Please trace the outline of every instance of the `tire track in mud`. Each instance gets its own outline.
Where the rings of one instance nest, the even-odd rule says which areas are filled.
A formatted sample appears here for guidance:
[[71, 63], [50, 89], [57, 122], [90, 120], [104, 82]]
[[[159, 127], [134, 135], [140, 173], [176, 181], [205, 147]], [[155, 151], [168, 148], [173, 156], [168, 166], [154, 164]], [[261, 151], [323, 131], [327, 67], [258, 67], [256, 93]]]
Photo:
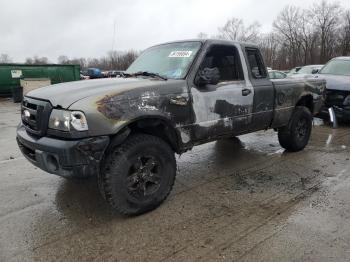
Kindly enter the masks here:
[[[80, 230], [76, 230], [73, 234], [67, 235], [61, 235], [61, 236], [57, 238], [55, 238], [47, 242], [49, 243], [44, 243], [40, 245], [32, 247], [33, 252], [34, 251], [47, 246], [58, 242], [68, 237], [71, 238], [72, 236], [81, 234], [87, 228], [83, 228]], [[175, 226], [179, 226], [181, 227], [182, 225], [187, 223], [186, 220], [185, 222], [181, 222], [178, 224], [174, 224], [162, 230], [162, 232], [171, 231], [171, 228]], [[269, 166], [273, 164], [271, 161], [265, 162], [267, 161], [261, 161], [258, 166], [263, 163], [265, 165], [261, 169], [267, 168], [265, 166]], [[252, 168], [253, 167], [249, 167], [244, 169], [244, 171], [255, 169], [256, 171], [256, 167]], [[219, 178], [216, 178], [204, 183], [205, 184], [210, 183], [214, 181]], [[188, 192], [194, 190], [194, 188], [187, 188], [186, 192]], [[227, 177], [227, 174], [223, 175], [218, 179], [221, 179]], [[26, 251], [24, 250], [20, 251], [18, 255], [24, 252]], [[98, 227], [102, 228], [106, 225], [101, 225]], [[202, 184], [197, 186], [196, 187], [196, 188], [204, 185]], [[97, 232], [96, 227], [90, 230], [95, 230], [96, 230]], [[12, 215], [7, 213], [6, 218], [8, 215]], [[277, 162], [278, 159], [273, 160]], [[33, 178], [28, 179], [32, 181]], [[178, 193], [181, 194], [185, 192], [183, 192]], [[176, 198], [176, 194], [174, 197]], [[17, 211], [21, 212], [20, 210]], [[16, 159], [15, 159], [13, 160], [18, 160]]]
[[[282, 209], [278, 204], [276, 209], [271, 210], [271, 216], [265, 216], [263, 219], [264, 222], [259, 224], [258, 226], [253, 226], [249, 229], [247, 233], [237, 240], [229, 242], [228, 245], [225, 240], [223, 244], [215, 245], [211, 250], [204, 254], [204, 259], [202, 260], [207, 260], [207, 256], [211, 254], [215, 250], [226, 249], [233, 246], [238, 245], [239, 247], [239, 242], [246, 238], [257, 230], [261, 229], [266, 223], [270, 223], [278, 218], [282, 217], [283, 214], [287, 213], [293, 209], [293, 207], [299, 203], [306, 198], [310, 196], [321, 188], [324, 181], [328, 181], [329, 173], [318, 170], [317, 171], [313, 170], [312, 176], [307, 176], [306, 178], [309, 185], [311, 182], [311, 186], [310, 186], [293, 197], [289, 199], [287, 203], [282, 203]], [[289, 191], [289, 187], [276, 193], [275, 196], [264, 200], [265, 203], [274, 200], [279, 200], [279, 196], [283, 197]], [[187, 249], [187, 255], [201, 253], [201, 251], [197, 249], [189, 247]], [[225, 232], [229, 231], [228, 229], [235, 221], [231, 224], [226, 225], [221, 228], [222, 234], [225, 234]], [[310, 170], [310, 166], [308, 167], [305, 165], [301, 165], [294, 160], [292, 161], [288, 160], [288, 161], [296, 164], [307, 170]], [[320, 153], [321, 158], [329, 155], [325, 152]], [[289, 186], [297, 187], [299, 183], [295, 183]], [[303, 175], [296, 173], [300, 178], [303, 178]], [[176, 260], [178, 258], [178, 254], [172, 259]], [[347, 165], [347, 161], [341, 164]], [[248, 216], [253, 214], [251, 213], [245, 215]], [[306, 187], [303, 183], [301, 187]], [[216, 232], [215, 235], [221, 235]], [[262, 239], [261, 243], [266, 240]], [[245, 253], [249, 254], [249, 250]]]
[[[246, 210], [242, 212], [236, 213], [236, 209], [227, 211], [232, 215], [229, 220], [224, 223], [217, 222], [222, 226], [217, 229], [205, 232], [203, 223], [205, 221], [197, 221], [201, 226], [204, 232], [196, 236], [196, 240], [201, 239], [210, 239], [210, 237], [214, 238], [219, 235], [221, 239], [218, 244], [211, 248], [211, 250], [204, 254], [204, 260], [206, 260], [208, 255], [214, 251], [224, 249], [234, 244], [263, 227], [269, 222], [275, 219], [294, 207], [294, 206], [317, 190], [323, 181], [315, 179], [311, 186], [295, 195], [291, 196], [288, 193], [291, 187], [299, 188], [300, 186], [299, 182], [290, 185], [272, 195]], [[202, 253], [201, 245], [194, 246], [190, 244], [186, 247], [175, 251], [172, 255], [160, 260], [163, 261], [171, 259], [176, 260], [181, 258], [181, 252], [185, 252], [187, 254], [182, 256], [182, 258], [190, 256], [193, 254], [198, 254]], [[232, 231], [227, 229], [231, 227], [235, 228], [236, 223], [244, 218], [245, 224], [251, 217], [253, 218], [252, 225], [239, 233], [240, 237], [233, 241], [229, 241], [232, 237]], [[272, 204], [276, 203], [267, 209], [269, 210], [264, 210], [263, 215], [259, 214], [254, 221], [254, 216], [256, 216], [261, 206], [267, 206]], [[281, 201], [286, 195], [290, 196], [286, 202]], [[228, 240], [223, 241], [222, 238], [225, 233]], [[206, 222], [211, 222], [219, 217], [216, 217]], [[221, 215], [223, 216], [227, 216], [227, 212]], [[209, 199], [209, 196], [201, 196]], [[257, 221], [261, 221], [258, 224]], [[315, 175], [313, 179], [317, 176]]]
[[[284, 210], [279, 217], [275, 219], [276, 221], [271, 220], [266, 224], [267, 226], [268, 232], [259, 232], [254, 234], [255, 240], [256, 240], [256, 236], [265, 236], [261, 240], [255, 241], [257, 243], [249, 246], [248, 244], [246, 249], [241, 255], [236, 257], [232, 257], [232, 250], [229, 249], [234, 247], [235, 242], [230, 245], [226, 245], [226, 250], [224, 254], [221, 254], [224, 260], [235, 261], [251, 261], [252, 257], [248, 257], [258, 248], [278, 234], [282, 232], [287, 227], [289, 223], [282, 223], [288, 218], [287, 214], [295, 208], [295, 206], [307, 199], [311, 198], [314, 193], [318, 192], [316, 199], [317, 202], [322, 201], [322, 202], [327, 201], [328, 195], [332, 192], [337, 191], [337, 187], [350, 180], [349, 176], [347, 172], [349, 168], [340, 171], [333, 177], [328, 177], [316, 184], [292, 199], [292, 200], [296, 202], [283, 208]], [[293, 261], [298, 261], [303, 259], [299, 258], [294, 258]], [[255, 256], [257, 253], [255, 251]]]
[[[154, 235], [163, 235], [159, 241], [160, 242], [165, 242], [167, 239], [171, 239], [174, 232], [182, 231], [188, 231], [184, 227], [188, 229], [192, 227], [193, 232], [198, 232], [198, 224], [212, 224], [213, 221], [221, 218], [225, 218], [226, 212], [214, 217], [208, 210], [203, 212], [203, 218], [198, 218], [197, 216], [193, 216], [178, 223], [174, 223], [168, 226], [162, 228], [158, 231], [154, 231]], [[58, 242], [62, 241], [66, 238], [72, 238], [79, 235], [79, 236], [91, 234], [95, 234], [104, 228], [114, 224], [111, 221], [110, 223], [96, 226], [92, 228], [87, 228], [77, 231], [72, 234], [59, 237], [54, 239], [48, 243], [44, 243], [41, 245], [33, 247], [32, 251], [35, 252], [42, 248], [50, 246], [55, 246]], [[183, 249], [187, 247], [182, 245], [183, 239], [188, 239], [188, 237], [180, 237], [175, 241], [171, 244], [177, 245]], [[108, 243], [106, 243], [106, 257], [116, 255], [112, 253], [114, 248], [113, 246], [108, 247]], [[251, 174], [257, 172], [256, 166], [253, 171], [251, 167], [247, 169], [246, 174]], [[164, 247], [166, 253], [167, 248], [170, 255], [174, 251], [166, 245]], [[262, 170], [267, 168], [272, 165], [269, 162], [267, 165], [258, 169], [258, 170]], [[195, 192], [198, 197], [203, 199], [203, 195]], [[229, 175], [226, 175], [218, 179], [224, 179], [229, 177]], [[169, 204], [173, 203], [173, 201], [177, 201], [176, 195], [175, 197]], [[128, 250], [128, 253], [133, 252], [133, 250]], [[205, 198], [202, 202], [208, 202]], [[278, 193], [272, 196], [275, 197]], [[265, 201], [270, 201], [270, 198]], [[186, 235], [185, 232], [181, 235]], [[253, 213], [254, 209], [250, 212]], [[196, 238], [192, 239], [193, 242]], [[191, 236], [198, 235], [195, 234]], [[161, 241], [161, 239], [166, 240]]]
[[[169, 237], [175, 233], [173, 232], [181, 233], [176, 230], [176, 228], [183, 228], [184, 224], [188, 230], [191, 226], [196, 229], [195, 232], [198, 232], [198, 225], [201, 225], [202, 229], [205, 224], [211, 224], [217, 220], [221, 217], [227, 216], [227, 211], [219, 216], [215, 217], [211, 216], [198, 219], [198, 217], [194, 217], [190, 219], [186, 219], [177, 225], [172, 225], [164, 228], [160, 231], [154, 233], [157, 234], [162, 235], [162, 239], [158, 239], [158, 243], [168, 239], [169, 241]], [[214, 234], [220, 230], [226, 231], [225, 227], [226, 228], [232, 224], [237, 220], [232, 217], [228, 217], [230, 223], [223, 225], [218, 222], [219, 226], [220, 224], [219, 230], [211, 230], [210, 232], [206, 231], [200, 234], [196, 234], [192, 236], [192, 240], [184, 239], [180, 237], [177, 242], [182, 246], [181, 249], [177, 249], [177, 252], [175, 253], [170, 249], [168, 255], [159, 260], [161, 261], [173, 259], [174, 257], [176, 261], [176, 254], [187, 249], [188, 249], [188, 245], [184, 245], [184, 243], [190, 245], [190, 243], [199, 239], [204, 239], [209, 235]], [[49, 246], [56, 246], [56, 243], [62, 241], [62, 238], [66, 238], [67, 236], [63, 237], [50, 242], [39, 246], [33, 247], [32, 252], [36, 253], [38, 249]], [[101, 257], [113, 257], [115, 258], [119, 256], [112, 251], [116, 247], [110, 246], [106, 243], [105, 249], [106, 247], [107, 252], [102, 252], [105, 254]], [[245, 212], [235, 213], [233, 209], [229, 212], [235, 216], [250, 216], [256, 212], [256, 209], [252, 207], [252, 208], [248, 210], [247, 209], [248, 213]], [[282, 194], [287, 188], [283, 189], [270, 197], [265, 199], [262, 203], [270, 203], [274, 199], [278, 199], [280, 194]], [[100, 225], [97, 227], [85, 229], [86, 231], [82, 233], [89, 235], [92, 233], [93, 235], [100, 230], [98, 229], [107, 225]], [[268, 212], [265, 219], [273, 219], [277, 209], [273, 209]], [[248, 234], [257, 230], [256, 228], [265, 226], [262, 222], [258, 227], [255, 223], [255, 227], [250, 228]], [[143, 254], [147, 257], [157, 260], [151, 253], [149, 254]], [[67, 237], [71, 238], [75, 235], [77, 235], [82, 232], [75, 232]], [[16, 257], [22, 257], [20, 256], [28, 251], [16, 253]], [[128, 250], [128, 255], [134, 251], [132, 250]], [[172, 245], [176, 245], [176, 241], [171, 243]], [[197, 193], [202, 199], [203, 195]], [[169, 246], [164, 246], [168, 248], [169, 250]], [[261, 219], [260, 216], [257, 218]], [[147, 249], [147, 246], [144, 247]], [[172, 255], [169, 254], [173, 253]]]
[[[193, 255], [202, 254], [206, 255], [211, 258], [208, 247], [202, 248], [198, 247], [209, 238], [216, 238], [222, 234], [224, 239], [214, 240], [208, 244], [213, 244], [214, 252], [224, 247], [224, 252], [229, 250], [233, 246], [243, 242], [248, 237], [252, 235], [256, 232], [265, 228], [267, 224], [271, 223], [287, 213], [297, 204], [305, 198], [313, 194], [313, 192], [307, 193], [310, 187], [300, 193], [301, 194], [305, 193], [306, 197], [293, 201], [293, 195], [287, 193], [291, 187], [300, 189], [300, 181], [287, 184], [283, 189], [276, 192], [272, 195], [253, 204], [239, 213], [236, 208], [221, 206], [217, 215], [210, 212], [210, 205], [203, 206], [205, 210], [194, 214], [178, 223], [174, 223], [165, 227], [155, 228], [143, 252], [144, 258], [147, 258], [156, 260], [160, 258], [160, 261], [175, 259], [179, 258], [185, 252], [187, 260]], [[292, 157], [283, 157], [277, 156], [272, 158], [266, 159], [254, 164], [256, 166], [235, 170], [225, 169], [217, 176], [193, 187], [189, 187], [185, 190], [175, 195], [171, 202], [165, 203], [165, 205], [170, 205], [179, 201], [178, 196], [193, 191], [198, 198], [192, 199], [196, 202], [199, 198], [204, 200], [198, 202], [208, 202], [217, 205], [219, 202], [212, 198], [210, 194], [203, 194], [199, 189], [211, 184], [228, 179], [239, 172], [241, 176], [246, 177], [257, 173], [260, 171], [268, 170], [270, 166], [287, 162], [292, 162], [297, 163], [297, 160]], [[32, 251], [39, 254], [46, 254], [40, 251], [43, 247], [54, 246], [61, 241], [67, 241], [73, 243], [69, 238], [89, 236], [100, 238], [100, 232], [114, 225], [116, 221], [112, 221], [106, 224], [100, 224], [94, 227], [82, 228], [72, 234], [68, 234], [54, 240], [35, 247]], [[98, 244], [103, 244], [102, 250], [98, 251], [104, 254], [100, 258], [120, 258], [116, 252], [120, 246], [113, 245], [113, 242], [109, 242], [113, 236], [107, 236], [100, 241], [96, 240]], [[233, 236], [231, 228], [236, 229], [240, 229], [235, 224], [245, 217], [250, 226], [244, 230], [238, 231], [241, 238], [233, 240]], [[283, 209], [285, 202], [282, 201], [285, 195], [289, 195], [291, 203], [289, 209]], [[267, 239], [258, 242], [251, 247], [247, 246], [249, 250], [241, 253], [242, 258], [257, 246]], [[121, 253], [126, 252], [124, 258], [133, 253], [134, 250], [131, 248], [126, 251], [120, 251]], [[154, 250], [155, 246], [160, 249], [164, 246], [164, 251], [161, 255]], [[316, 175], [322, 179], [325, 174], [321, 172]], [[316, 182], [313, 177], [308, 183], [313, 183], [317, 186]], [[170, 215], [167, 211], [168, 207], [164, 207], [165, 215]], [[322, 154], [316, 153], [323, 157], [328, 153], [322, 151]], [[190, 230], [190, 236], [184, 232]], [[159, 243], [169, 241], [169, 244]], [[175, 250], [172, 250], [172, 246], [175, 246]], [[207, 172], [214, 172], [212, 169]], [[214, 254], [213, 259], [217, 258]], [[209, 246], [205, 242], [204, 245]], [[181, 181], [182, 184], [187, 185]]]
[[248, 167], [236, 170], [232, 173], [232, 170], [224, 170], [223, 174], [221, 174], [218, 176], [213, 176], [213, 178], [206, 179], [205, 178], [203, 183], [198, 184], [194, 186], [190, 186], [186, 185], [186, 176], [182, 176], [178, 178], [177, 178], [176, 182], [177, 182], [187, 187], [187, 189], [180, 192], [177, 194], [182, 194], [195, 189], [216, 181], [217, 180], [223, 179], [236, 174], [237, 173], [242, 173], [247, 172], [246, 175], [247, 175], [264, 170], [277, 163], [287, 162], [290, 160], [286, 159], [282, 159], [278, 156], [275, 157], [271, 157], [269, 161], [263, 160], [256, 163], [254, 167], [248, 166]]
[[[306, 198], [311, 196], [314, 193], [318, 191], [320, 187], [323, 182], [321, 181], [311, 187], [305, 190], [291, 199], [282, 207], [278, 207], [271, 211], [271, 215], [265, 218], [263, 222], [254, 227], [254, 226], [250, 228], [242, 235], [236, 240], [220, 245], [216, 246], [216, 250], [224, 251], [230, 249], [228, 248], [232, 246], [246, 238], [250, 235], [260, 230], [261, 228], [266, 226], [274, 220], [281, 217], [292, 209], [298, 204]], [[238, 261], [251, 252], [255, 248], [260, 244], [271, 238], [284, 228], [282, 227], [277, 230], [277, 232], [274, 232], [267, 237], [253, 245], [253, 246], [248, 248], [242, 255], [238, 257], [235, 261]], [[216, 259], [215, 257], [212, 258]], [[208, 259], [208, 257], [205, 258]]]
[[[222, 229], [222, 223], [216, 220], [222, 219], [225, 223], [225, 224], [232, 223], [232, 219], [231, 215], [244, 216], [248, 211], [248, 215], [256, 213], [257, 206], [253, 206], [246, 212], [237, 214], [235, 209], [229, 212], [225, 208], [225, 212], [214, 216], [207, 210], [201, 212], [204, 217], [192, 216], [178, 223], [174, 223], [168, 226], [160, 228], [160, 231], [155, 230], [149, 238], [153, 240], [153, 234], [158, 243], [153, 243], [150, 241], [144, 248], [150, 247], [152, 250], [152, 244], [156, 245], [158, 249], [161, 249], [163, 253], [169, 253], [162, 260], [166, 260], [174, 254], [173, 248], [164, 242], [170, 241], [171, 246], [177, 246], [176, 252], [180, 252], [188, 247], [187, 244], [192, 242], [208, 234], [208, 230], [204, 232], [204, 235], [198, 229], [198, 225], [205, 226], [212, 232], [216, 230], [212, 229], [214, 223], [218, 225], [218, 229]], [[108, 247], [108, 243], [106, 243], [106, 250], [103, 257], [112, 257], [118, 255], [111, 251], [115, 248], [112, 246]], [[265, 199], [266, 203], [270, 203], [272, 199], [276, 198], [289, 188], [284, 188], [284, 189]], [[211, 200], [207, 197], [195, 191], [195, 192], [199, 199], [203, 199], [202, 202], [210, 202]], [[149, 251], [146, 255], [145, 259], [157, 260], [156, 255]], [[248, 171], [245, 175], [257, 173], [256, 167], [253, 169], [249, 167]], [[101, 225], [96, 228], [87, 230], [86, 234], [90, 231], [98, 231], [106, 225]], [[217, 180], [223, 180], [230, 177], [228, 174], [220, 178], [218, 178], [214, 181], [208, 182], [206, 184], [215, 182]], [[260, 168], [259, 170], [263, 170], [270, 167], [272, 163], [268, 163], [265, 167]], [[175, 201], [179, 201], [176, 197], [167, 205], [171, 205]], [[126, 252], [130, 254], [138, 251], [130, 249]], [[189, 235], [185, 233], [189, 231], [194, 231]], [[174, 232], [176, 232], [176, 239], [174, 239]], [[82, 232], [76, 232], [75, 236], [79, 234]], [[56, 239], [55, 243], [60, 240]], [[54, 245], [54, 242], [49, 244]], [[228, 217], [229, 221], [226, 221]], [[255, 205], [258, 205], [260, 202]]]

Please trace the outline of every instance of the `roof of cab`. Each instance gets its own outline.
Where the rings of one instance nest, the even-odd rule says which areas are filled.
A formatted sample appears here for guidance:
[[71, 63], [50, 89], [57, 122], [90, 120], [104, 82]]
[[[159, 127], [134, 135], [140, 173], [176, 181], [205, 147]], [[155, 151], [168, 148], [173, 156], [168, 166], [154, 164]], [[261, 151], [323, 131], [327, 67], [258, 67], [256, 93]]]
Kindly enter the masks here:
[[339, 56], [341, 57], [336, 57], [331, 60], [350, 60], [350, 56]]
[[188, 42], [194, 42], [209, 43], [216, 44], [229, 45], [236, 44], [241, 45], [245, 47], [252, 47], [257, 48], [259, 47], [255, 44], [247, 42], [236, 41], [219, 39], [205, 38], [206, 39], [197, 38], [193, 38], [195, 39], [190, 39], [171, 41], [154, 45], [153, 47], [156, 46], [167, 44], [175, 43]]

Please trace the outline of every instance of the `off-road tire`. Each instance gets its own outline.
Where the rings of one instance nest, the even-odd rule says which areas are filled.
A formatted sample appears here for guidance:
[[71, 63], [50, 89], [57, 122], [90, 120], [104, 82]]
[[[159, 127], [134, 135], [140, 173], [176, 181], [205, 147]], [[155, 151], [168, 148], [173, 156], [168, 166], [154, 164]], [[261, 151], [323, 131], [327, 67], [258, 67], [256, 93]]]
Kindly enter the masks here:
[[307, 107], [301, 106], [297, 106], [294, 111], [292, 115], [288, 125], [284, 127], [278, 129], [278, 137], [280, 145], [288, 151], [294, 152], [298, 151], [303, 150], [308, 143], [311, 134], [312, 126], [312, 115], [310, 111]]
[[[176, 161], [174, 156], [174, 152], [166, 142], [159, 138], [151, 135], [143, 134], [136, 134], [131, 136], [119, 146], [113, 146], [113, 140], [110, 146], [106, 151], [106, 156], [102, 162], [100, 171], [98, 177], [99, 188], [102, 195], [113, 208], [124, 215], [138, 215], [154, 209], [160, 205], [168, 196], [173, 186], [176, 174]], [[153, 184], [142, 177], [150, 167], [153, 163], [157, 163], [157, 176], [160, 180], [158, 184]], [[151, 185], [155, 191], [148, 195], [143, 194], [139, 192], [144, 188]], [[143, 187], [134, 181], [145, 181], [146, 186]], [[149, 156], [149, 160], [142, 156]], [[148, 173], [155, 174], [154, 170]], [[144, 160], [145, 164], [140, 164]], [[150, 175], [151, 179], [154, 176]], [[150, 165], [148, 161], [152, 162]]]

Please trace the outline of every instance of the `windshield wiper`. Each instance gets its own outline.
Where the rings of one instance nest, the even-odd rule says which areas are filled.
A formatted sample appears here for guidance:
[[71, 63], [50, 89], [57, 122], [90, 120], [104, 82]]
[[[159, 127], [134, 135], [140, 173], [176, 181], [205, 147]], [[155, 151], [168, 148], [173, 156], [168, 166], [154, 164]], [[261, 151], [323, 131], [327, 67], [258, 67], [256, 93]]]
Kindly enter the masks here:
[[168, 80], [167, 78], [156, 73], [145, 71], [138, 71], [140, 72], [132, 73], [123, 73], [124, 76], [127, 77], [139, 76], [154, 77], [159, 78], [163, 80]]

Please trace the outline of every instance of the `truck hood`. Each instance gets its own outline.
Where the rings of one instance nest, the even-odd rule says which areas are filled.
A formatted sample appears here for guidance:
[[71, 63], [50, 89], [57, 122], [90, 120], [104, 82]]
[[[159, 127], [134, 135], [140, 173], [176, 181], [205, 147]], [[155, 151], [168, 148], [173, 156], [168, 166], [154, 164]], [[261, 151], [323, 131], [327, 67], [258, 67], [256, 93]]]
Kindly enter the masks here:
[[109, 79], [82, 80], [52, 85], [34, 90], [28, 93], [26, 96], [50, 101], [52, 106], [57, 107], [67, 108], [74, 103], [82, 99], [93, 96], [99, 96], [107, 93], [114, 92], [120, 93], [137, 88], [144, 87], [154, 87], [163, 85], [167, 83], [180, 80], [168, 80], [168, 81], [140, 78], [107, 78]]
[[322, 79], [325, 79], [327, 83], [326, 84], [326, 89], [333, 90], [350, 91], [350, 76], [335, 75], [323, 74], [318, 74], [317, 76]]

